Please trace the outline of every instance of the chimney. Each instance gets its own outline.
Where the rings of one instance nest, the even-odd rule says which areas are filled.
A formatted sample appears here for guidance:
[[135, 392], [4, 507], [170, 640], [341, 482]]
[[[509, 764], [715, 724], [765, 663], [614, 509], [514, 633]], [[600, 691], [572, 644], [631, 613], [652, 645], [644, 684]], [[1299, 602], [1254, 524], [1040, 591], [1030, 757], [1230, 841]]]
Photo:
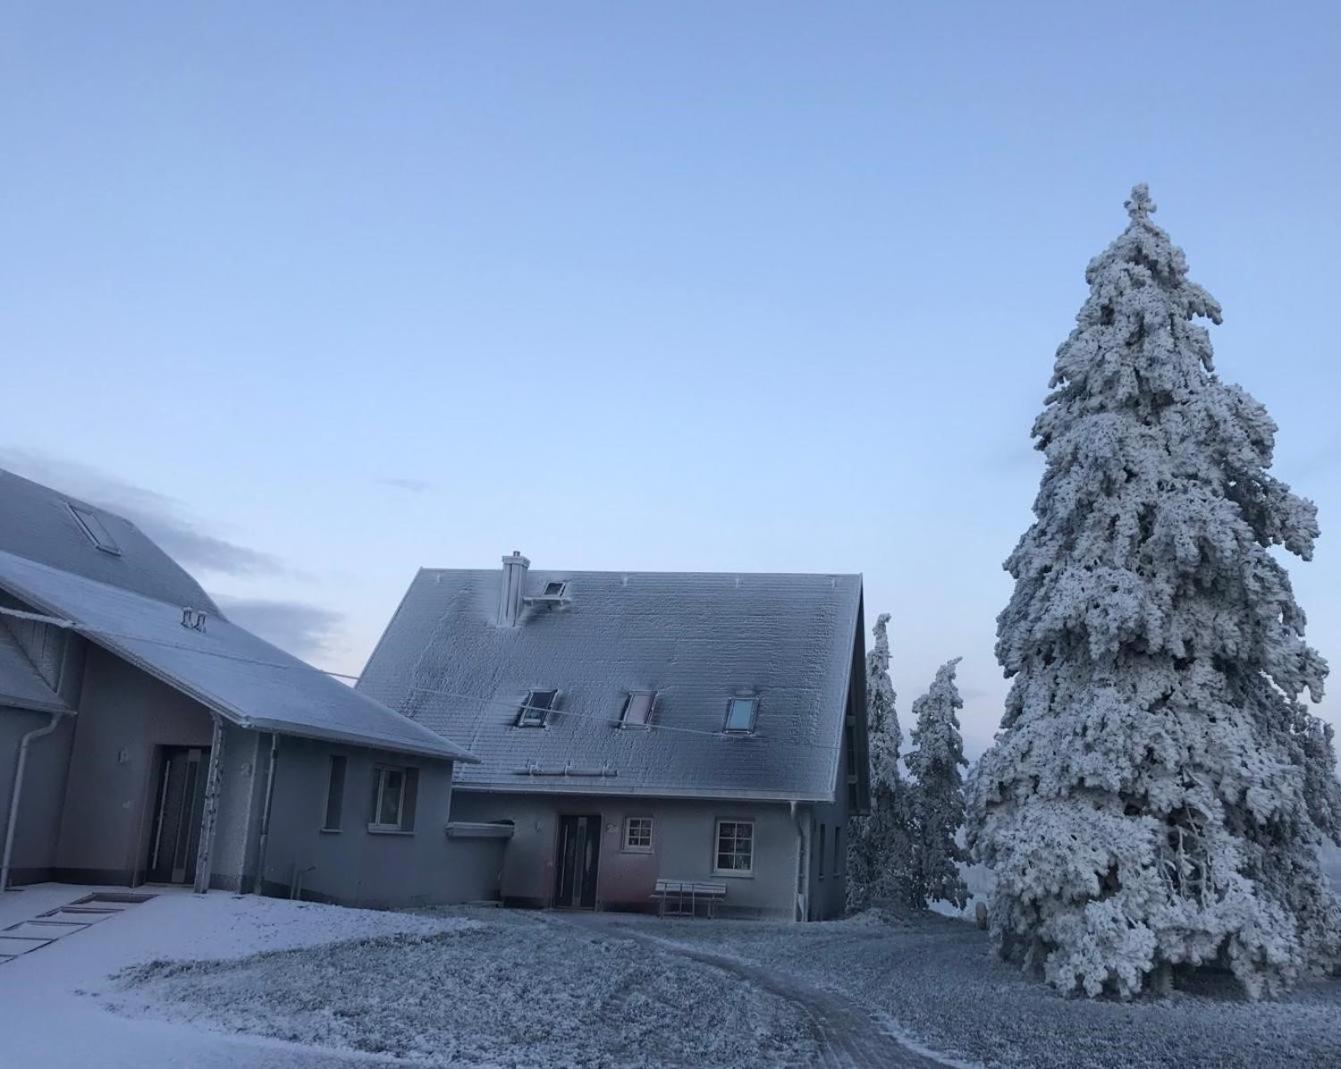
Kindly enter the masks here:
[[514, 549], [512, 555], [502, 557], [503, 570], [498, 613], [498, 624], [502, 627], [514, 627], [518, 625], [522, 606], [529, 560]]

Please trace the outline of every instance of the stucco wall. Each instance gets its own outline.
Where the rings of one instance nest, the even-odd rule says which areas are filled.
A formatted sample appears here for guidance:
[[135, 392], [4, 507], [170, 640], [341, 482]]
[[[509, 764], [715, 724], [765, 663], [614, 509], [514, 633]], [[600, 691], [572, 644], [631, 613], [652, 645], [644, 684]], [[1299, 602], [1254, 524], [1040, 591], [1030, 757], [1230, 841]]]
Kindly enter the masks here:
[[[794, 914], [798, 834], [786, 804], [714, 802], [608, 797], [523, 795], [456, 790], [453, 803], [453, 819], [474, 821], [513, 820], [516, 828], [505, 852], [501, 891], [505, 902], [541, 906], [553, 903], [560, 815], [600, 815], [602, 832], [597, 884], [598, 909], [654, 909], [651, 897], [657, 877], [726, 882], [728, 889], [722, 912], [790, 917]], [[714, 873], [715, 830], [718, 819], [754, 821], [754, 868], [750, 876]], [[649, 816], [654, 820], [651, 853], [626, 852], [622, 849], [624, 820], [630, 816]]]
[[[445, 832], [451, 804], [451, 763], [285, 737], [280, 742], [264, 875], [266, 893], [287, 895], [297, 873], [301, 871], [304, 897], [377, 908], [461, 901], [466, 892], [458, 887], [453, 868], [453, 853]], [[397, 834], [369, 832], [375, 765], [413, 766], [419, 770], [414, 831]], [[341, 831], [322, 831], [332, 754], [342, 754], [347, 760]]]
[[[11, 859], [10, 881], [14, 885], [44, 881], [51, 878], [55, 864], [61, 812], [74, 736], [73, 718], [66, 716], [52, 734], [33, 740], [30, 746]], [[50, 722], [50, 714], [0, 707], [0, 838], [7, 824], [18, 750], [23, 735], [36, 728], [45, 728]]]
[[153, 814], [153, 783], [157, 769], [158, 745], [211, 746], [212, 719], [200, 704], [97, 647], [91, 647], [86, 658], [56, 855], [56, 867], [61, 878], [85, 882], [129, 883], [143, 869], [147, 838]]

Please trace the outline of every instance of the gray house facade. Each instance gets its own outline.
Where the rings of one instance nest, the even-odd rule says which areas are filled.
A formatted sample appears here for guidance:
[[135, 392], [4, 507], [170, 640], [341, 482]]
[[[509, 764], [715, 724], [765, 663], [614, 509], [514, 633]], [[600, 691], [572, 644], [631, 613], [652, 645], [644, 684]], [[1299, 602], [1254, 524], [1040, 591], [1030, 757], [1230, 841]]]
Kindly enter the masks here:
[[449, 836], [464, 844], [483, 836], [501, 845], [493, 893], [506, 904], [632, 910], [655, 909], [658, 881], [695, 882], [720, 888], [720, 913], [809, 920], [840, 916], [844, 907], [848, 816], [868, 811], [862, 582], [858, 575], [810, 575], [535, 571], [516, 553], [504, 558], [501, 571], [424, 569], [416, 576], [359, 681], [357, 690], [469, 749], [480, 762], [457, 768]]
[[464, 748], [311, 667], [230, 622], [192, 577], [125, 518], [0, 471], [0, 827], [5, 830], [0, 887], [50, 880], [131, 886], [178, 883], [372, 906], [391, 906], [467, 899], [489, 891], [502, 847], [488, 838], [448, 840], [453, 768], [474, 759]]

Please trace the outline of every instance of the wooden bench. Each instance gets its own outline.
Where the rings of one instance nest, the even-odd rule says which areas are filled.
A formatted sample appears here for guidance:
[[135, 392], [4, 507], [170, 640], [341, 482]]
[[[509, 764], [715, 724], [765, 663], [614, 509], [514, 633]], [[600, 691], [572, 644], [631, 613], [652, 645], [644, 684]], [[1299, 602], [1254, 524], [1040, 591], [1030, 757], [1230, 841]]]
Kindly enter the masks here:
[[704, 904], [706, 914], [710, 919], [716, 916], [718, 903], [726, 897], [727, 885], [723, 882], [715, 882], [668, 879], [657, 879], [652, 897], [658, 901], [658, 916], [696, 916], [699, 903]]

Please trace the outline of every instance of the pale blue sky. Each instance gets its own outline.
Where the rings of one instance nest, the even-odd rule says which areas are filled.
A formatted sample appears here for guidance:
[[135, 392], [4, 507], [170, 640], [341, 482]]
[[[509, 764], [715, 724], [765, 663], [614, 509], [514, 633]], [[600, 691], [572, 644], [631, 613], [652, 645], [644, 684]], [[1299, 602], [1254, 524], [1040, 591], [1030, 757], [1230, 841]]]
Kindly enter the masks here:
[[1265, 402], [1281, 426], [1277, 472], [1318, 502], [1325, 534], [1315, 563], [1291, 567], [1316, 646], [1341, 663], [1341, 379], [1335, 356], [1341, 91], [1341, 16], [1336, 5], [1184, 4], [512, 4], [394, 3], [6, 4], [1, 39], [0, 347], [5, 367], [0, 463], [155, 515], [212, 591], [291, 604], [268, 611], [320, 642], [319, 664], [357, 672], [418, 565], [490, 567], [515, 546], [541, 567], [865, 572], [869, 613], [891, 610], [901, 714], [944, 658], [961, 654], [968, 746], [975, 753], [994, 731], [1005, 687], [992, 655], [995, 616], [1011, 590], [1000, 564], [1026, 525], [1040, 467], [1027, 439], [1059, 344], [1085, 295], [1083, 267], [1126, 223], [1121, 203], [1134, 180], [1150, 181], [1159, 215], [1227, 314], [1213, 335], [1221, 371]]

